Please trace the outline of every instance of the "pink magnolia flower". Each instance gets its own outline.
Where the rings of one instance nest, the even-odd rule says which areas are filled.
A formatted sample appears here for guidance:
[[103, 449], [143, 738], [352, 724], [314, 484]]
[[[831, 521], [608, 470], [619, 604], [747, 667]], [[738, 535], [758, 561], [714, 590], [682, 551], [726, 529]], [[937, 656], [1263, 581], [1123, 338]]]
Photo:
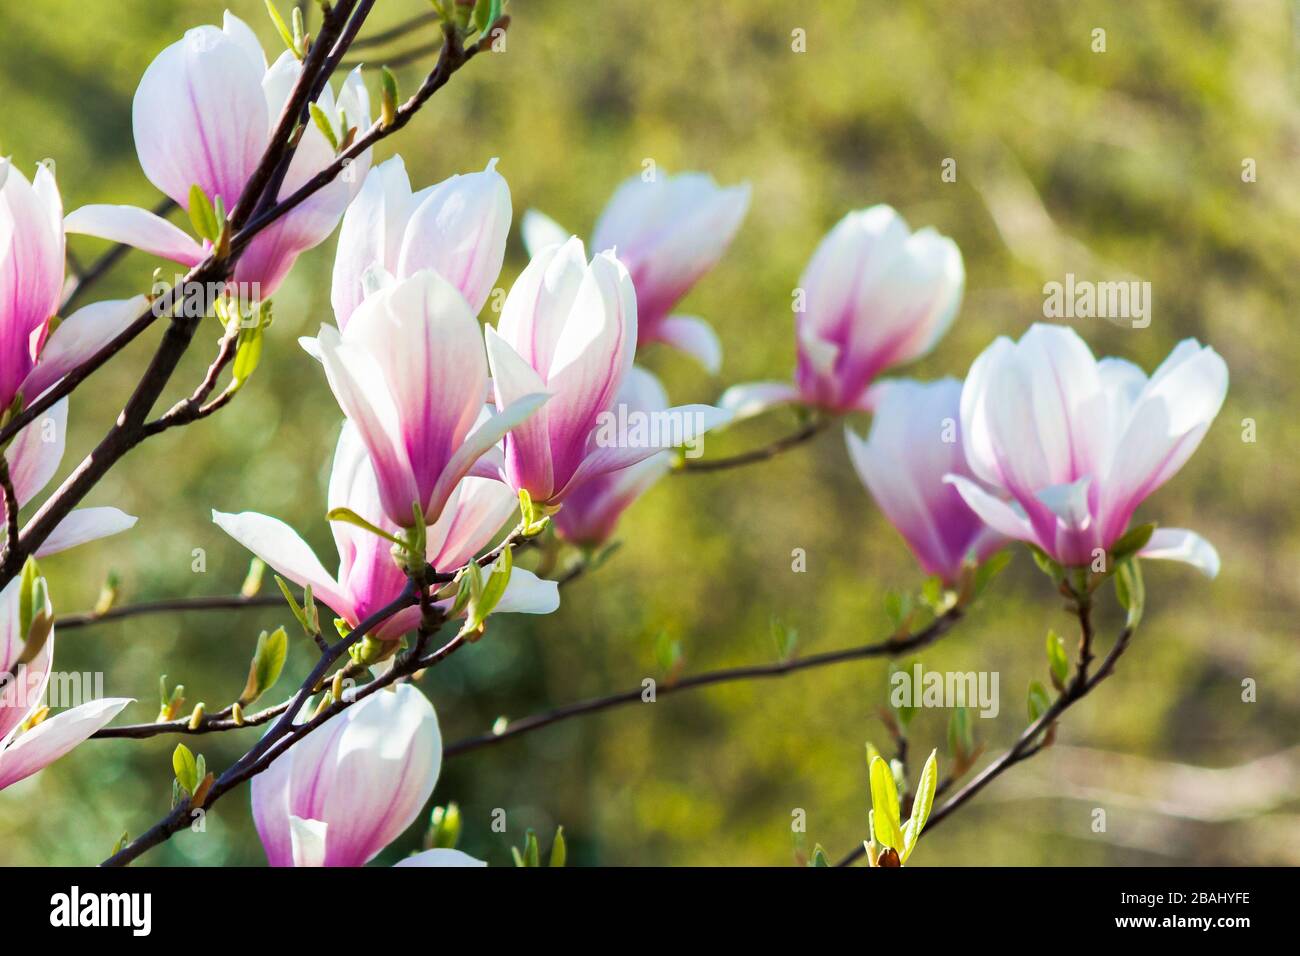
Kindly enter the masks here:
[[[302, 67], [287, 49], [269, 68], [260, 42], [244, 22], [227, 11], [221, 28], [200, 25], [161, 52], [146, 69], [133, 101], [133, 129], [138, 156], [145, 175], [161, 191], [182, 207], [188, 207], [191, 188], [197, 184], [214, 204], [219, 196], [228, 212], [233, 208], [261, 159]], [[371, 156], [366, 150], [343, 174], [256, 236], [237, 262], [234, 281], [256, 285], [261, 298], [272, 296], [300, 254], [327, 239], [364, 178]], [[66, 230], [124, 243], [191, 267], [201, 261], [210, 249], [153, 212], [130, 206], [90, 205], [67, 216]], [[327, 85], [316, 102], [340, 142], [349, 127], [368, 128], [370, 120], [369, 98], [358, 69], [348, 76], [337, 95]], [[277, 197], [285, 198], [335, 160], [335, 149], [314, 122], [307, 124]]]
[[342, 329], [371, 288], [408, 278], [422, 269], [432, 269], [453, 284], [466, 299], [473, 313], [478, 314], [491, 292], [502, 265], [512, 213], [509, 187], [495, 168], [494, 158], [482, 172], [455, 176], [413, 194], [402, 158], [395, 156], [370, 171], [363, 186], [343, 217], [334, 268], [331, 298], [338, 326]]
[[[639, 345], [660, 341], [691, 354], [712, 374], [721, 364], [721, 346], [712, 328], [700, 317], [670, 314], [674, 307], [727, 250], [747, 211], [751, 191], [748, 183], [722, 189], [710, 176], [702, 173], [685, 173], [674, 176], [657, 176], [649, 182], [636, 175], [621, 183], [596, 223], [591, 247], [602, 250], [612, 249], [629, 270], [636, 292], [640, 324]], [[547, 246], [566, 241], [569, 233], [543, 214], [531, 209], [524, 217], [523, 238], [530, 254], [535, 256]]]
[[362, 866], [375, 856], [413, 823], [434, 790], [442, 762], [442, 741], [436, 713], [425, 695], [408, 683], [376, 691], [341, 712], [294, 745], [251, 782], [253, 820], [271, 866]]
[[[56, 403], [42, 416], [34, 420], [19, 432], [4, 452], [19, 507], [25, 506], [50, 482], [57, 470], [64, 454], [66, 440], [68, 402], [66, 398]], [[37, 550], [36, 556], [40, 557], [66, 550], [72, 547], [128, 530], [136, 524], [137, 519], [114, 507], [76, 508], [58, 524]], [[0, 497], [0, 536], [10, 518]]]
[[969, 476], [958, 424], [962, 384], [954, 378], [925, 383], [897, 379], [878, 384], [874, 418], [866, 441], [846, 427], [845, 434], [850, 457], [858, 474], [885, 515], [904, 538], [923, 569], [949, 585], [957, 583], [968, 555], [980, 562], [1005, 543], [1005, 538], [988, 528], [950, 484], [945, 483], [945, 475], [956, 473]]
[[[1228, 383], [1227, 365], [1214, 350], [1189, 339], [1180, 343], [1150, 378], [1132, 363], [1111, 357], [1098, 361], [1073, 329], [1040, 323], [1032, 326], [1017, 343], [1000, 336], [974, 362], [961, 393], [961, 421], [970, 473], [995, 493], [959, 473], [949, 477], [970, 507], [995, 529], [1012, 538], [1034, 543], [1065, 567], [1086, 566], [1124, 534], [1138, 505], [1180, 469], [1201, 441], [1224, 401]], [[1145, 556], [1186, 561], [1213, 578], [1220, 566], [1216, 550], [1196, 533], [1184, 529], [1159, 529], [1140, 553]]]
[[794, 383], [765, 382], [734, 386], [724, 394], [721, 404], [745, 418], [779, 404], [798, 402], [838, 413], [869, 409], [868, 391], [875, 378], [888, 369], [910, 362], [928, 353], [947, 330], [957, 312], [964, 285], [964, 267], [956, 243], [927, 227], [912, 233], [901, 216], [888, 206], [879, 205], [847, 214], [820, 243], [801, 278], [795, 303], [798, 359]]
[[[56, 637], [51, 633], [33, 659], [25, 665], [17, 665], [28, 636], [20, 632], [21, 579], [15, 578], [0, 594], [0, 674], [11, 675], [0, 687], [0, 790], [30, 776], [67, 753], [113, 719], [132, 700], [121, 698], [106, 698], [85, 703], [43, 720], [24, 730], [24, 726], [40, 709], [40, 703], [49, 681]], [[47, 604], [46, 613], [54, 613]]]
[[488, 392], [488, 369], [479, 323], [461, 293], [437, 272], [423, 270], [367, 297], [353, 313], [342, 333], [325, 324], [316, 339], [301, 339], [302, 346], [321, 360], [334, 395], [367, 448], [378, 478], [380, 496], [386, 516], [400, 528], [414, 525], [413, 505], [422, 508], [426, 522], [436, 521], [456, 484], [478, 466], [479, 474], [496, 474], [482, 459], [505, 434], [535, 412], [548, 397], [540, 389], [512, 394], [510, 403], [497, 403], [499, 411], [483, 420], [481, 415]]
[[[556, 532], [565, 540], [590, 548], [603, 544], [611, 537], [623, 512], [672, 468], [672, 451], [659, 451], [639, 463], [597, 476], [575, 488], [565, 499], [564, 506], [553, 516]], [[638, 366], [633, 366], [615, 401], [625, 404], [632, 410], [646, 412], [664, 412], [668, 407], [668, 398], [662, 385], [654, 375]]]
[[670, 408], [646, 427], [634, 431], [624, 409], [621, 420], [615, 399], [632, 366], [637, 340], [637, 302], [628, 271], [612, 252], [599, 253], [588, 264], [582, 241], [574, 237], [562, 245], [551, 245], [533, 258], [507, 296], [497, 328], [486, 328], [487, 346], [497, 407], [505, 407], [537, 392], [551, 395], [542, 409], [511, 430], [505, 441], [505, 480], [516, 489], [525, 489], [538, 504], [557, 504], [586, 480], [638, 463], [664, 449], [688, 442], [729, 415], [709, 406], [695, 405]]
[[[341, 521], [331, 525], [340, 561], [337, 575], [330, 575], [296, 531], [280, 520], [253, 512], [231, 514], [213, 511], [214, 522], [281, 575], [302, 587], [311, 585], [314, 596], [353, 627], [397, 598], [407, 582], [392, 556], [390, 543], [372, 532]], [[467, 477], [454, 489], [440, 518], [427, 529], [426, 558], [437, 571], [453, 571], [465, 565], [489, 544], [517, 509], [517, 499], [510, 489], [495, 479]], [[400, 530], [384, 516], [373, 468], [355, 429], [346, 422], [335, 453], [328, 495], [329, 508], [346, 507], [392, 534]], [[559, 606], [557, 583], [543, 580], [524, 569], [514, 568], [496, 613], [550, 613]], [[399, 612], [371, 633], [378, 639], [397, 640], [417, 627], [421, 609], [414, 607]]]
[[62, 202], [54, 177], [46, 166], [39, 166], [32, 182], [6, 160], [0, 158], [0, 409], [8, 408], [20, 393], [27, 405], [76, 366], [89, 357], [147, 309], [147, 298], [140, 296], [127, 300], [99, 302], [76, 311], [50, 332], [51, 320], [59, 313], [65, 281], [65, 243]]

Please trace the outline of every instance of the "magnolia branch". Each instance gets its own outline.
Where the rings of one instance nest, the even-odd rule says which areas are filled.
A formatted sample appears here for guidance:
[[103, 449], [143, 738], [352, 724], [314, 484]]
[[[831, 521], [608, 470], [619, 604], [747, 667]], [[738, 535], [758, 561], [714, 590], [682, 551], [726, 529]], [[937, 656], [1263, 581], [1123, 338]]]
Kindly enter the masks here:
[[[1036, 754], [1050, 744], [1054, 735], [1056, 722], [1069, 708], [1089, 694], [1099, 684], [1113, 673], [1115, 664], [1128, 648], [1133, 634], [1132, 627], [1124, 627], [1096, 673], [1089, 676], [1083, 663], [1077, 664], [1071, 680], [1045, 711], [1024, 730], [1010, 748], [962, 787], [929, 816], [926, 825], [926, 832], [966, 804], [1005, 771]], [[1084, 601], [1080, 606], [1079, 615], [1084, 628], [1082, 644], [1091, 644], [1092, 630], [1089, 605]], [[866, 854], [866, 847], [861, 844], [839, 861], [838, 866], [849, 866]]]
[[[899, 656], [928, 646], [947, 633], [964, 615], [964, 608], [953, 607], [917, 632], [875, 643], [767, 664], [742, 666], [706, 672], [656, 687], [656, 698], [678, 692], [740, 681], [783, 677], [800, 671], [869, 658]], [[444, 747], [444, 757], [451, 757], [496, 744], [568, 719], [644, 701], [644, 687], [574, 703], [510, 722], [499, 731], [459, 740]]]
[[[0, 565], [0, 588], [14, 578], [28, 555], [33, 554], [67, 515], [121, 458], [146, 438], [174, 424], [184, 424], [215, 411], [229, 399], [229, 392], [208, 406], [185, 404], [152, 424], [145, 420], [190, 344], [200, 321], [194, 314], [206, 314], [208, 286], [228, 280], [240, 255], [259, 233], [333, 181], [345, 167], [369, 147], [404, 127], [425, 102], [480, 50], [478, 43], [464, 49], [454, 28], [445, 26], [443, 48], [435, 67], [417, 92], [395, 112], [391, 122], [377, 121], [332, 163], [285, 199], [263, 209], [260, 199], [277, 180], [277, 170], [291, 159], [307, 108], [347, 49], [346, 38], [355, 37], [374, 0], [342, 0], [326, 16], [261, 162], [232, 211], [230, 251], [224, 258], [214, 254], [194, 268], [121, 333], [15, 417], [0, 432], [0, 445], [69, 393], [162, 315], [175, 312], [146, 372], [109, 432], [22, 529], [16, 548], [8, 548]], [[209, 372], [212, 383], [234, 353], [223, 347]]]
[[830, 425], [832, 418], [815, 418], [790, 435], [784, 436], [764, 446], [731, 456], [712, 460], [698, 459], [683, 459], [676, 470], [679, 473], [700, 473], [727, 470], [769, 460], [789, 450], [806, 443], [818, 435]]

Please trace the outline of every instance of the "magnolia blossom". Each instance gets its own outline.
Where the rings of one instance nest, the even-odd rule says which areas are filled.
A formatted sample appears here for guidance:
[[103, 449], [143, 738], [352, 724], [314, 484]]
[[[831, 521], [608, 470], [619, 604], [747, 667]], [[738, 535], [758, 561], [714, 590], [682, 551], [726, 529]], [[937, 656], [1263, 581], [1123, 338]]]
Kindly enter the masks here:
[[[961, 473], [948, 476], [971, 508], [995, 529], [1011, 538], [1033, 542], [1064, 566], [1086, 566], [1124, 534], [1138, 505], [1179, 470], [1201, 441], [1225, 399], [1228, 382], [1227, 366], [1217, 352], [1190, 339], [1181, 342], [1150, 378], [1131, 362], [1110, 357], [1098, 362], [1082, 339], [1070, 328], [1036, 323], [1016, 343], [1000, 336], [974, 361], [961, 395], [961, 424], [970, 472], [993, 492]], [[1186, 561], [1213, 578], [1219, 567], [1218, 553], [1208, 542], [1187, 529], [1159, 529], [1140, 553], [1145, 556]]]
[[[244, 22], [227, 11], [221, 28], [200, 25], [161, 52], [146, 69], [133, 101], [133, 131], [140, 164], [149, 181], [179, 205], [187, 208], [192, 186], [198, 185], [214, 204], [219, 196], [229, 212], [259, 164], [303, 67], [287, 49], [269, 68], [260, 42]], [[256, 286], [260, 299], [272, 296], [300, 254], [327, 239], [364, 178], [371, 158], [368, 149], [334, 180], [256, 236], [238, 260], [234, 280]], [[94, 205], [79, 209], [67, 217], [67, 230], [122, 242], [190, 267], [203, 260], [211, 249], [153, 212], [130, 206]], [[369, 99], [358, 68], [345, 79], [337, 96], [327, 84], [316, 102], [339, 142], [351, 126], [364, 131], [370, 124]], [[307, 123], [276, 198], [287, 197], [335, 160], [335, 148], [315, 123]]]
[[[639, 345], [660, 341], [687, 352], [713, 373], [721, 364], [721, 346], [712, 328], [700, 317], [670, 314], [673, 308], [726, 251], [747, 212], [751, 191], [748, 183], [722, 189], [705, 173], [684, 173], [676, 176], [632, 177], [620, 184], [596, 224], [591, 247], [602, 250], [612, 249], [629, 270], [636, 290], [640, 327]], [[566, 241], [569, 233], [545, 215], [531, 209], [525, 216], [523, 227], [524, 243], [533, 256], [548, 246]]]
[[360, 866], [369, 861], [413, 823], [434, 790], [442, 762], [442, 741], [436, 714], [428, 699], [413, 685], [401, 684], [373, 692], [335, 716], [287, 750], [251, 783], [254, 822], [271, 866]]
[[[18, 505], [22, 507], [34, 498], [52, 479], [59, 466], [65, 450], [68, 402], [66, 398], [53, 405], [46, 413], [23, 428], [4, 452]], [[130, 529], [138, 520], [114, 507], [77, 508], [61, 521], [41, 544], [36, 553], [38, 557], [55, 553]], [[6, 526], [9, 517], [0, 498], [0, 513]]]
[[[566, 540], [590, 548], [604, 543], [611, 537], [622, 513], [672, 468], [672, 451], [660, 451], [639, 463], [600, 475], [578, 486], [565, 498], [564, 505], [553, 518], [557, 534]], [[668, 399], [664, 388], [655, 376], [639, 366], [633, 366], [615, 401], [636, 412], [661, 413], [668, 409]]]
[[899, 380], [879, 384], [872, 427], [865, 441], [848, 428], [844, 429], [850, 457], [858, 474], [885, 515], [903, 536], [924, 570], [950, 584], [957, 582], [968, 555], [980, 562], [1006, 541], [985, 525], [944, 478], [953, 472], [969, 476], [958, 423], [962, 384], [952, 377], [929, 383]]
[[957, 312], [964, 285], [964, 268], [957, 244], [928, 227], [912, 233], [903, 218], [889, 206], [879, 205], [847, 214], [820, 243], [801, 278], [795, 299], [798, 360], [794, 383], [766, 382], [734, 386], [723, 395], [722, 405], [745, 417], [782, 403], [797, 402], [838, 413], [870, 409], [869, 389], [874, 379], [888, 369], [910, 362], [928, 353], [947, 330]]
[[51, 330], [51, 320], [59, 312], [65, 279], [65, 243], [62, 201], [52, 173], [42, 164], [31, 182], [7, 160], [0, 158], [0, 409], [8, 408], [20, 394], [28, 405], [73, 368], [91, 356], [148, 308], [146, 297], [101, 302], [81, 308]]
[[405, 279], [423, 269], [432, 269], [457, 287], [477, 315], [489, 296], [500, 271], [512, 215], [510, 191], [503, 177], [496, 171], [494, 158], [482, 172], [455, 176], [414, 193], [401, 156], [395, 156], [370, 171], [360, 192], [343, 217], [334, 268], [331, 300], [339, 327], [344, 328], [354, 310], [371, 290], [397, 279]]
[[[279, 573], [300, 586], [312, 586], [313, 595], [353, 627], [394, 600], [402, 593], [407, 579], [392, 557], [390, 543], [372, 532], [345, 522], [333, 522], [332, 528], [340, 561], [337, 576], [331, 576], [296, 531], [280, 520], [253, 512], [230, 514], [214, 511], [214, 522]], [[509, 488], [494, 479], [467, 477], [453, 491], [439, 520], [427, 529], [426, 559], [437, 571], [454, 571], [467, 563], [486, 547], [517, 509], [517, 500]], [[351, 424], [345, 424], [335, 455], [328, 494], [329, 508], [345, 507], [392, 534], [400, 530], [383, 516], [376, 479], [365, 449]], [[559, 606], [557, 583], [543, 580], [524, 569], [514, 568], [496, 613], [550, 613]], [[411, 607], [398, 612], [370, 633], [378, 639], [398, 640], [419, 624], [420, 607]]]
[[[611, 252], [599, 253], [588, 263], [582, 241], [574, 237], [563, 244], [549, 246], [532, 260], [508, 294], [497, 328], [486, 328], [487, 346], [497, 407], [509, 407], [538, 392], [551, 395], [544, 408], [511, 429], [505, 443], [505, 478], [514, 488], [528, 491], [534, 502], [555, 505], [588, 479], [641, 462], [665, 448], [695, 440], [704, 431], [730, 416], [705, 405], [678, 406], [649, 422], [633, 423], [619, 416], [615, 399], [632, 366], [637, 340], [637, 302], [628, 271]], [[655, 426], [635, 429], [636, 424]]]
[[[50, 678], [55, 640], [52, 631], [32, 660], [24, 665], [16, 664], [23, 652], [27, 636], [21, 633], [20, 611], [22, 580], [16, 577], [0, 594], [0, 674], [9, 676], [0, 686], [0, 790], [35, 773], [65, 754], [111, 721], [132, 700], [121, 698], [105, 698], [85, 703], [44, 720], [35, 720], [43, 711], [40, 703]], [[52, 609], [47, 606], [46, 613], [52, 614]]]
[[507, 431], [536, 411], [547, 398], [542, 388], [512, 394], [510, 402], [497, 402], [498, 413], [481, 417], [488, 390], [488, 368], [480, 325], [462, 294], [437, 272], [422, 270], [369, 296], [353, 313], [342, 333], [325, 324], [316, 339], [300, 339], [304, 347], [322, 361], [330, 386], [346, 416], [353, 422], [375, 468], [384, 513], [398, 527], [412, 527], [416, 505], [422, 510], [426, 522], [436, 522], [456, 484], [477, 466], [481, 474], [495, 475], [490, 462], [479, 463]]

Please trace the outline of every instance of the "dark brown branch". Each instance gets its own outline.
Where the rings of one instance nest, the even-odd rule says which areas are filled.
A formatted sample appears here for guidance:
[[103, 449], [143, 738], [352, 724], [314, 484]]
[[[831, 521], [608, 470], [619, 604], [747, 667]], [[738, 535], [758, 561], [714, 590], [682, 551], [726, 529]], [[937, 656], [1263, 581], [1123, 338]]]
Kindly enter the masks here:
[[[677, 692], [745, 680], [783, 677], [800, 671], [857, 660], [881, 657], [892, 657], [916, 651], [933, 643], [949, 631], [964, 615], [964, 609], [953, 607], [925, 628], [913, 634], [876, 643], [767, 664], [736, 667], [707, 672], [656, 686], [656, 699]], [[638, 687], [627, 691], [582, 701], [510, 722], [498, 733], [490, 733], [460, 740], [445, 746], [444, 757], [451, 757], [496, 744], [568, 719], [642, 701], [644, 688]]]
[[[276, 746], [286, 740], [285, 747], [316, 728], [331, 716], [403, 675], [396, 665], [387, 674], [357, 691], [350, 700], [337, 701], [304, 723], [294, 724], [307, 701], [322, 683], [330, 669], [344, 652], [393, 615], [417, 602], [414, 587], [409, 583], [400, 596], [362, 622], [348, 636], [332, 645], [324, 652], [293, 698], [285, 702], [276, 722], [256, 744], [217, 778], [205, 797], [204, 808], [209, 807], [226, 792], [265, 769], [281, 752]], [[189, 802], [182, 802], [157, 824], [104, 862], [104, 866], [120, 866], [128, 864], [151, 848], [165, 841], [189, 824], [192, 807]]]
[[[370, 146], [404, 127], [420, 107], [478, 52], [478, 45], [463, 49], [453, 29], [446, 28], [443, 52], [437, 64], [415, 95], [397, 110], [394, 120], [386, 126], [379, 121], [336, 160], [284, 200], [259, 213], [232, 237], [230, 257], [219, 260], [211, 258], [192, 269], [185, 281], [169, 291], [129, 327], [0, 430], [0, 446], [35, 417], [70, 392], [160, 316], [174, 310], [181, 288], [185, 302], [200, 301], [207, 284], [228, 280], [236, 260], [256, 235], [334, 180], [344, 167]], [[172, 319], [145, 374], [114, 427], [41, 508], [21, 533], [19, 547], [0, 562], [0, 588], [14, 577], [26, 556], [35, 550], [117, 461], [153, 432], [144, 422], [193, 338], [200, 320], [190, 317], [191, 309], [181, 308], [182, 317]], [[328, 16], [307, 61], [330, 66], [346, 50], [346, 45], [336, 44], [340, 23], [353, 4], [344, 0]], [[323, 80], [305, 67], [278, 125], [282, 132], [290, 107]], [[268, 189], [275, 172], [273, 167], [264, 182], [250, 180], [235, 210], [250, 207], [254, 200], [246, 199], [259, 188]], [[259, 169], [273, 166], [267, 157], [293, 147], [272, 143]], [[205, 415], [225, 403], [220, 399], [203, 411]], [[371, 4], [363, 0], [357, 15], [367, 12]], [[330, 47], [329, 58], [313, 53]], [[348, 23], [349, 32], [360, 28], [355, 20]]]
[[4, 551], [6, 555], [11, 552], [16, 552], [19, 546], [19, 505], [9, 468], [8, 458], [0, 448], [0, 487], [3, 491], [3, 498], [5, 509], [5, 538]]

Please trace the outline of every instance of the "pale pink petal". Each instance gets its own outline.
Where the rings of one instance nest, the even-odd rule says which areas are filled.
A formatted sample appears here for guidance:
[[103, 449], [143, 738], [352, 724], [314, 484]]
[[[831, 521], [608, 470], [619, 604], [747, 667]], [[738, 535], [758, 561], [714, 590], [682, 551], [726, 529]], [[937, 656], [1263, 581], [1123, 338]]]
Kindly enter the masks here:
[[1146, 546], [1139, 552], [1140, 556], [1146, 558], [1178, 561], [1189, 564], [1211, 579], [1216, 577], [1220, 569], [1220, 559], [1217, 551], [1211, 543], [1193, 531], [1174, 528], [1159, 528], [1152, 535]]
[[[511, 483], [516, 489], [528, 489], [540, 502], [549, 498], [554, 489], [554, 473], [548, 433], [548, 410], [544, 406], [512, 430], [505, 455], [505, 469]], [[485, 328], [486, 345], [496, 405], [504, 408], [528, 395], [546, 393], [545, 383], [535, 369], [490, 325]]]
[[339, 327], [344, 329], [352, 313], [365, 297], [367, 290], [366, 272], [377, 267], [395, 273], [402, 240], [409, 217], [412, 198], [410, 183], [401, 156], [395, 156], [368, 172], [360, 191], [345, 213], [340, 230], [332, 280], [331, 301]]
[[518, 498], [510, 487], [499, 481], [486, 478], [466, 477], [457, 486], [437, 522], [427, 529], [427, 559], [436, 570], [447, 571], [459, 568], [491, 543], [519, 506]]
[[429, 701], [417, 688], [401, 683], [392, 690], [380, 690], [332, 719], [346, 719], [346, 726], [333, 749], [332, 776], [321, 797], [322, 817], [329, 825], [326, 866], [360, 866], [372, 858], [413, 823], [431, 795], [441, 767], [442, 741], [436, 715]]
[[1028, 520], [1008, 503], [995, 497], [975, 482], [963, 476], [950, 474], [943, 480], [955, 486], [968, 506], [988, 525], [999, 533], [1016, 540], [1035, 542], [1034, 532]]
[[134, 527], [138, 519], [114, 507], [91, 507], [74, 510], [58, 524], [37, 549], [36, 556], [41, 557], [60, 552], [85, 543], [114, 535]]
[[351, 601], [342, 593], [338, 584], [329, 574], [307, 544], [291, 527], [275, 518], [252, 512], [224, 513], [213, 510], [213, 521], [224, 531], [281, 575], [302, 587], [311, 585], [315, 598], [327, 605], [340, 616], [348, 617], [352, 610]]
[[[402, 425], [382, 368], [373, 356], [362, 350], [344, 345], [337, 331], [332, 326], [323, 326], [314, 342], [331, 388], [343, 412], [355, 426], [370, 455], [378, 482], [382, 501], [389, 518], [402, 527], [410, 523], [411, 505], [420, 500], [420, 492], [401, 433]], [[356, 318], [369, 308], [378, 308], [372, 296], [355, 315], [349, 328], [356, 326]]]
[[774, 382], [747, 383], [731, 386], [723, 394], [719, 402], [719, 406], [733, 413], [733, 420], [737, 421], [756, 416], [772, 408], [800, 401], [800, 392], [792, 383]]
[[501, 268], [512, 215], [510, 192], [505, 180], [495, 169], [496, 160], [492, 159], [483, 172], [453, 176], [428, 194], [411, 213], [397, 267], [399, 278], [427, 269], [433, 270], [459, 289], [476, 315], [490, 294]]
[[231, 210], [258, 163], [269, 136], [270, 119], [261, 86], [262, 73], [243, 42], [210, 25], [189, 30], [183, 39], [164, 49], [147, 68], [133, 99], [133, 131], [141, 166], [152, 183], [184, 208], [192, 185], [198, 184], [212, 201], [219, 195]]
[[117, 698], [105, 698], [84, 704], [49, 718], [17, 737], [0, 755], [0, 790], [35, 773], [66, 754], [110, 722], [133, 699]]
[[68, 399], [64, 398], [53, 405], [43, 414], [22, 429], [5, 452], [16, 497], [20, 507], [30, 502], [48, 483], [57, 471], [65, 450], [67, 427]]
[[74, 211], [65, 218], [66, 232], [91, 236], [123, 244], [169, 260], [192, 266], [203, 260], [206, 254], [202, 245], [176, 225], [148, 210], [128, 205], [87, 205]]
[[293, 866], [298, 867], [321, 867], [325, 865], [327, 848], [328, 826], [325, 822], [316, 820], [305, 820], [296, 816], [290, 816], [289, 820]]
[[528, 209], [524, 215], [521, 226], [522, 240], [526, 251], [531, 258], [551, 246], [560, 245], [567, 241], [572, 234], [548, 216], [534, 209]]
[[393, 867], [487, 867], [487, 862], [476, 859], [461, 851], [448, 848], [434, 848], [408, 857], [396, 863]]
[[672, 315], [662, 321], [657, 330], [657, 339], [679, 349], [697, 360], [707, 373], [716, 374], [720, 370], [722, 358], [721, 342], [712, 327], [700, 317], [685, 315]]
[[149, 301], [144, 295], [129, 299], [104, 301], [83, 307], [64, 320], [49, 336], [41, 350], [34, 368], [23, 383], [21, 389], [29, 404], [76, 367], [88, 360], [149, 309]]

